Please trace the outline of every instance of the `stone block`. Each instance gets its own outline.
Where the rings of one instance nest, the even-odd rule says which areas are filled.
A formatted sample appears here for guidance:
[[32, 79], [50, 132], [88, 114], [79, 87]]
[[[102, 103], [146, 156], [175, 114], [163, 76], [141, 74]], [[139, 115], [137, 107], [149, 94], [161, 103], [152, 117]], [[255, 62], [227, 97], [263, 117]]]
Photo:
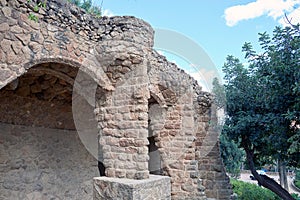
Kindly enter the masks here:
[[96, 200], [142, 200], [140, 199], [147, 200], [155, 200], [159, 199], [164, 200], [171, 200], [171, 188], [170, 177], [154, 175], [150, 175], [149, 179], [138, 180], [126, 179], [122, 179], [106, 177], [94, 177], [93, 194], [93, 199]]

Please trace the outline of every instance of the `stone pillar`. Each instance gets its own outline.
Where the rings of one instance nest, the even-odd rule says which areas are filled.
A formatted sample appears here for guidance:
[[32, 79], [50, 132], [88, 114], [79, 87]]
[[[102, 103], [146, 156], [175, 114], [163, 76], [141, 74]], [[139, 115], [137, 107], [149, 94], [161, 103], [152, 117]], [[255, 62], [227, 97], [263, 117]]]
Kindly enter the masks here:
[[197, 137], [196, 146], [196, 157], [199, 162], [198, 166], [200, 178], [202, 181], [205, 188], [205, 193], [207, 197], [220, 200], [225, 200], [230, 199], [232, 192], [229, 178], [226, 174], [226, 172], [221, 158], [218, 138], [219, 132], [217, 126], [216, 108], [214, 104], [212, 104], [211, 108], [199, 118], [199, 124], [203, 124], [199, 128]]
[[171, 200], [171, 187], [170, 178], [165, 176], [150, 175], [149, 179], [140, 180], [124, 179], [115, 178], [107, 177], [98, 177], [94, 178], [93, 199], [96, 200], [156, 200], [158, 199], [163, 200]]
[[134, 179], [145, 179], [149, 177], [148, 164], [149, 157], [148, 154], [148, 107], [148, 100], [150, 96], [148, 85], [147, 67], [146, 62], [143, 56], [147, 53], [147, 49], [126, 41], [112, 41], [101, 44], [97, 49], [98, 54], [97, 58], [103, 66], [104, 70], [108, 75], [115, 88], [112, 92], [104, 91], [98, 96], [96, 113], [101, 131], [100, 132], [100, 145], [103, 152], [103, 163], [106, 168], [106, 176], [110, 177]]
[[[129, 77], [129, 84], [119, 86], [112, 94], [110, 94], [105, 105], [97, 109], [97, 113], [101, 130], [100, 133], [100, 142], [103, 152], [103, 162], [106, 168], [106, 176], [113, 177], [135, 179], [144, 179], [149, 177], [148, 164], [149, 157], [148, 154], [148, 142], [147, 138], [148, 134], [148, 120], [147, 91], [147, 84], [138, 84], [138, 78], [134, 77]], [[142, 80], [141, 83], [145, 83]]]
[[198, 185], [202, 185], [201, 180], [199, 180], [198, 166], [198, 162], [195, 158], [195, 129], [193, 105], [193, 94], [186, 89], [184, 94], [182, 94], [176, 103], [172, 107], [168, 107], [163, 120], [163, 125], [156, 138], [158, 148], [161, 153], [163, 175], [167, 175], [171, 177], [172, 189], [172, 199], [176, 200], [183, 199], [196, 199], [194, 200], [206, 199], [202, 187], [200, 191]]

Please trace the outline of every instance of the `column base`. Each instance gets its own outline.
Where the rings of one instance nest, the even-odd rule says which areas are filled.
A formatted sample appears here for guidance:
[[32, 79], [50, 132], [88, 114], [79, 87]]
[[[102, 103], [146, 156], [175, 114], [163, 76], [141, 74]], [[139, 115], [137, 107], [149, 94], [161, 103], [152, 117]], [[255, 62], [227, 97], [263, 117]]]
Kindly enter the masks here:
[[93, 180], [93, 200], [155, 200], [159, 199], [164, 200], [171, 200], [171, 186], [170, 177], [154, 175], [150, 175], [149, 179], [138, 180], [118, 178], [106, 177], [95, 177]]

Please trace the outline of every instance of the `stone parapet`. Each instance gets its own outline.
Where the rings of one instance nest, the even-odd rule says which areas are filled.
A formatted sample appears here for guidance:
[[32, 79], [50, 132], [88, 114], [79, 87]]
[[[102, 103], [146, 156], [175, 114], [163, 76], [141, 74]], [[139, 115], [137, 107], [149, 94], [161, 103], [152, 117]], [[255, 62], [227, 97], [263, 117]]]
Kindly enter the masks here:
[[57, 0], [45, 1], [46, 5], [45, 8], [40, 8], [38, 12], [35, 11], [35, 6], [41, 1], [37, 0], [26, 1], [22, 0], [18, 0], [14, 1], [1, 1], [2, 6], [7, 6], [16, 8], [24, 13], [34, 13], [39, 21], [43, 21], [54, 26], [69, 30], [81, 36], [88, 41], [100, 41], [108, 39], [121, 40], [138, 43], [151, 47], [153, 46], [153, 29], [148, 23], [140, 19], [138, 19], [132, 16], [124, 16], [102, 17], [95, 16], [88, 13], [84, 10], [75, 5], [70, 3], [66, 0]]
[[94, 178], [93, 193], [93, 199], [96, 200], [159, 200], [157, 199], [164, 200], [171, 200], [171, 186], [170, 177], [154, 175], [150, 175], [149, 179], [141, 180], [124, 179], [104, 177], [98, 177]]

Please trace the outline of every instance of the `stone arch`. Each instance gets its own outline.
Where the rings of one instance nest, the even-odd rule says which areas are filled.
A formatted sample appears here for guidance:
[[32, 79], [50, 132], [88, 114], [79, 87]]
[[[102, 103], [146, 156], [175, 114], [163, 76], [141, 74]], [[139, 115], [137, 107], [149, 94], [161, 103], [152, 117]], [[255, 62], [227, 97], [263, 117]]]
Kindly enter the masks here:
[[[68, 65], [55, 62], [50, 63], [46, 62], [41, 62], [29, 68], [26, 73], [19, 77], [14, 81], [1, 89], [1, 113], [7, 113], [1, 116], [1, 129], [0, 138], [6, 148], [1, 148], [1, 157], [5, 160], [4, 164], [11, 168], [1, 175], [1, 180], [5, 182], [5, 186], [0, 188], [0, 193], [2, 198], [27, 199], [58, 198], [67, 197], [84, 199], [89, 198], [91, 194], [86, 194], [85, 190], [91, 186], [91, 178], [98, 175], [97, 162], [86, 150], [74, 130], [75, 126], [69, 122], [73, 121], [71, 105], [72, 95], [70, 90], [66, 96], [55, 89], [72, 90], [72, 83], [66, 74], [70, 75], [74, 79], [78, 69]], [[24, 86], [30, 89], [27, 91], [18, 90]], [[61, 69], [64, 73], [53, 70], [57, 68]], [[16, 112], [9, 110], [14, 108]], [[50, 121], [59, 122], [54, 124]], [[51, 96], [52, 93], [59, 92]]]
[[[196, 81], [174, 64], [170, 63], [163, 56], [153, 53], [155, 60], [151, 56], [148, 68], [148, 73], [150, 84], [150, 93], [159, 103], [159, 105], [165, 105], [166, 113], [166, 119], [163, 127], [156, 138], [158, 149], [161, 153], [163, 174], [171, 177], [172, 188], [171, 195], [176, 199], [196, 197], [200, 199], [206, 195], [203, 193], [204, 188], [199, 176], [198, 167], [198, 162], [196, 158], [196, 135], [198, 130], [197, 118], [194, 117], [202, 114], [197, 112], [199, 111], [194, 109], [194, 104], [198, 105], [198, 101], [195, 101], [199, 94], [203, 93]], [[200, 107], [205, 110], [207, 106]]]
[[[49, 63], [60, 63], [75, 67], [89, 77], [92, 81], [78, 81], [79, 86], [96, 82], [92, 88], [96, 95], [96, 99], [87, 100], [88, 107], [92, 111], [95, 106], [96, 123], [101, 128], [100, 139], [104, 163], [107, 168], [104, 184], [95, 182], [95, 193], [101, 192], [103, 188], [98, 190], [100, 186], [105, 186], [110, 177], [118, 178], [143, 179], [147, 182], [149, 177], [148, 162], [149, 109], [149, 102], [152, 96], [159, 108], [166, 110], [166, 120], [155, 142], [163, 159], [163, 175], [171, 176], [172, 190], [168, 195], [169, 199], [171, 194], [173, 199], [205, 199], [204, 187], [198, 187], [206, 184], [207, 192], [205, 196], [228, 200], [230, 189], [221, 190], [224, 184], [223, 172], [217, 171], [224, 166], [220, 163], [218, 169], [214, 168], [214, 162], [205, 164], [207, 160], [198, 159], [203, 147], [212, 147], [201, 140], [208, 134], [207, 126], [211, 117], [206, 111], [211, 108], [209, 97], [202, 92], [200, 86], [187, 74], [153, 50], [153, 30], [149, 24], [133, 17], [109, 17], [96, 18], [63, 0], [47, 1], [47, 6], [38, 13], [39, 24], [28, 19], [28, 13], [34, 12], [34, 5], [38, 0], [26, 1], [18, 0], [14, 1], [2, 0], [0, 11], [0, 89], [9, 83], [11, 89], [19, 87], [16, 78], [26, 76], [27, 72], [34, 71], [34, 66], [39, 66]], [[43, 199], [38, 193], [43, 190], [40, 185], [36, 185], [28, 194], [27, 199]], [[62, 74], [46, 69], [42, 69], [43, 73], [48, 73], [67, 80], [67, 85], [74, 82]], [[17, 139], [23, 135], [18, 132], [13, 132], [12, 137], [8, 140], [10, 146], [21, 142]], [[156, 190], [164, 193], [168, 190], [169, 178], [161, 178], [167, 180], [158, 186]], [[219, 159], [218, 146], [214, 146], [214, 154], [206, 155], [214, 161]], [[208, 179], [214, 182], [220, 177], [219, 183], [212, 188], [208, 188]], [[18, 170], [26, 170], [22, 160], [13, 166], [18, 166]], [[17, 188], [14, 183], [8, 182], [0, 189], [12, 187]], [[87, 97], [94, 96], [79, 89], [81, 96]], [[70, 193], [62, 194], [72, 196], [78, 192], [71, 188]], [[40, 123], [47, 123], [47, 117], [42, 116]], [[1, 155], [0, 163], [10, 157]], [[9, 196], [9, 191], [0, 192], [0, 199], [2, 194]], [[47, 115], [52, 112], [45, 109], [43, 114]], [[42, 98], [41, 94], [33, 94], [37, 98]], [[81, 183], [74, 183], [67, 186], [77, 186]], [[25, 147], [24, 152], [28, 152], [31, 148]], [[81, 116], [80, 119], [88, 119], [89, 117]], [[213, 173], [214, 179], [208, 176]], [[79, 197], [84, 200], [90, 197]], [[164, 195], [158, 194], [157, 199]], [[197, 127], [198, 121], [202, 127]], [[211, 172], [203, 168], [210, 168]], [[22, 177], [27, 173], [20, 173]], [[12, 130], [7, 127], [3, 130]], [[44, 130], [38, 129], [41, 134]], [[68, 177], [62, 174], [63, 179]], [[119, 179], [111, 179], [117, 182]], [[24, 139], [25, 145], [28, 140]]]
[[113, 90], [114, 88], [111, 83], [109, 79], [101, 67], [97, 67], [102, 65], [92, 56], [89, 56], [86, 58], [81, 62], [79, 62], [69, 57], [62, 57], [58, 56], [56, 57], [50, 56], [52, 57], [47, 57], [45, 56], [44, 58], [31, 60], [17, 66], [12, 67], [12, 69], [16, 67], [15, 71], [19, 71], [19, 73], [15, 75], [11, 72], [9, 76], [4, 80], [2, 85], [0, 85], [0, 89], [10, 82], [22, 75], [28, 70], [32, 67], [37, 65], [40, 64], [52, 62], [56, 62], [58, 63], [70, 65], [80, 70], [85, 73], [93, 79], [98, 85], [106, 90]]
[[[73, 69], [70, 65], [62, 64], [54, 62], [42, 62], [32, 66], [27, 72], [17, 77], [9, 84], [2, 88], [2, 91], [5, 90], [9, 93], [21, 96], [23, 98], [36, 98], [44, 101], [51, 102], [56, 96], [68, 91], [69, 95], [68, 101], [71, 102], [71, 93], [74, 82], [78, 69], [70, 70], [71, 68]], [[65, 87], [65, 90], [57, 91], [51, 90], [55, 84], [61, 88]], [[62, 71], [55, 70], [58, 66], [62, 66]], [[61, 72], [65, 70], [65, 73]], [[60, 80], [61, 82], [57, 81]]]
[[[108, 91], [115, 90], [107, 76], [101, 67], [96, 66], [101, 66], [95, 57], [90, 54], [87, 58], [83, 59], [82, 63], [78, 62], [78, 61], [68, 57], [64, 57], [60, 56], [56, 57], [53, 56], [49, 57], [46, 56], [42, 58], [38, 59], [34, 59], [28, 62], [25, 62], [18, 67], [21, 72], [16, 76], [12, 76], [8, 78], [5, 82], [11, 81], [14, 85], [20, 76], [21, 77], [29, 71], [29, 72], [50, 74], [69, 83], [76, 91], [83, 98], [81, 102], [83, 105], [86, 100], [92, 108], [85, 107], [85, 109], [89, 109], [90, 113], [94, 113], [95, 106], [96, 96], [95, 97], [96, 90], [92, 90], [98, 86], [104, 91]], [[36, 69], [35, 66], [43, 65], [49, 63], [59, 63], [64, 65], [68, 65], [76, 68], [77, 72], [71, 77], [68, 76], [58, 71], [44, 67]], [[93, 155], [95, 158], [97, 154], [88, 148], [88, 143], [96, 140], [92, 140], [87, 138], [81, 138], [84, 144]], [[81, 118], [85, 120], [87, 116], [83, 117], [79, 117], [76, 117], [77, 121]], [[77, 127], [82, 132], [87, 132], [81, 127]], [[82, 126], [80, 121], [76, 125]], [[97, 126], [93, 125], [94, 132]], [[83, 137], [86, 133], [78, 135]], [[89, 131], [91, 127], [86, 127]], [[90, 85], [86, 85], [88, 81]], [[5, 88], [5, 85], [1, 86]], [[96, 149], [93, 146], [92, 149]], [[91, 119], [91, 116], [88, 117]], [[89, 86], [92, 85], [92, 87]]]
[[159, 131], [163, 128], [165, 120], [166, 114], [166, 109], [159, 104], [156, 99], [151, 95], [149, 100], [148, 101], [148, 134], [149, 146], [148, 144], [149, 152], [149, 156], [148, 167], [150, 174], [162, 175], [163, 173], [163, 161], [161, 156], [161, 152], [158, 146], [157, 147], [157, 143], [159, 140]]

